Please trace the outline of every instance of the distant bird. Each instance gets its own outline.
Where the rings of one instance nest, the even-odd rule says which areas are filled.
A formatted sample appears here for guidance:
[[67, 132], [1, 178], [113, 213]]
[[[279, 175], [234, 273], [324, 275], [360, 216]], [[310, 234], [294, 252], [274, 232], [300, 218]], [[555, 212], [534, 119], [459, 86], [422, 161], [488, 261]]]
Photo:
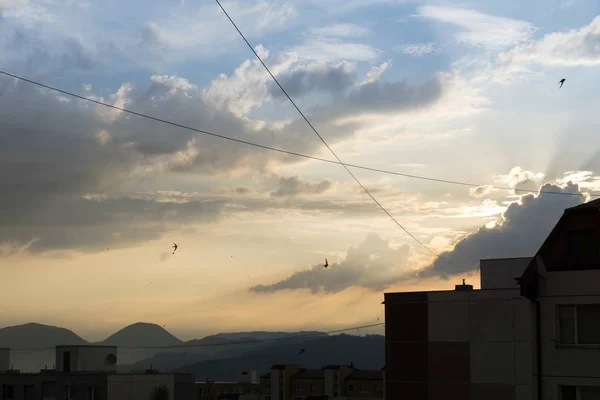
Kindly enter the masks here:
[[564, 78], [559, 81], [560, 85], [559, 87], [560, 89], [563, 85], [566, 79]]
[[176, 249], [177, 251], [178, 245], [175, 243], [173, 243], [173, 247], [174, 251], [173, 249], [173, 254], [175, 254]]
[[304, 349], [301, 349], [298, 354], [298, 355], [303, 353], [307, 350]]
[[328, 261], [326, 258], [325, 261], [324, 268], [327, 268], [329, 266]]

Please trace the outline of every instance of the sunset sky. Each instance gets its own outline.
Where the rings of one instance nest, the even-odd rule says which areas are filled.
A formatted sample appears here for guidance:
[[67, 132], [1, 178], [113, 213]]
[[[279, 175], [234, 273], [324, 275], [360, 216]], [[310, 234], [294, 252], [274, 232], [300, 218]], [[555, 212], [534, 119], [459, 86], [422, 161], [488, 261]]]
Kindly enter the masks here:
[[[436, 258], [398, 227], [355, 183], [342, 166], [285, 155], [208, 136], [115, 111], [0, 75], [0, 301], [0, 326], [36, 322], [67, 327], [89, 340], [99, 340], [128, 324], [139, 321], [159, 323], [184, 340], [224, 331], [330, 329], [374, 323], [383, 315], [383, 291], [452, 289], [463, 278], [478, 286], [477, 262], [483, 258], [533, 255], [564, 209], [588, 200], [590, 192], [600, 192], [600, 143], [598, 116], [600, 104], [600, 4], [595, 0], [462, 0], [222, 0], [223, 5], [282, 84], [343, 162], [427, 177], [475, 183], [481, 187], [461, 186], [351, 169], [375, 197], [417, 239], [452, 263]], [[333, 156], [305, 123], [212, 0], [67, 0], [0, 0], [0, 69], [100, 101], [192, 127], [264, 145], [333, 160]], [[494, 189], [490, 186], [574, 193], [584, 196], [534, 194]], [[321, 268], [326, 257], [332, 266]], [[180, 248], [171, 255], [174, 241]]]

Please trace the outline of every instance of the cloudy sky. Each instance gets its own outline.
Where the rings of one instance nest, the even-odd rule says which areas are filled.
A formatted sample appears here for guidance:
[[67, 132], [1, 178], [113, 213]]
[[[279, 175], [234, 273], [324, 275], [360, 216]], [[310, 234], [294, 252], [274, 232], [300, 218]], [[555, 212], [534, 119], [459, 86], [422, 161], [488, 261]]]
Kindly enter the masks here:
[[[92, 341], [137, 320], [160, 323], [184, 339], [221, 331], [331, 329], [378, 322], [383, 291], [449, 289], [462, 278], [478, 285], [478, 259], [533, 255], [564, 209], [588, 200], [590, 192], [600, 192], [600, 158], [597, 111], [600, 107], [600, 5], [594, 0], [475, 1], [415, 0], [246, 0], [222, 2], [259, 54], [343, 162], [407, 174], [474, 183], [479, 187], [458, 186], [357, 169], [351, 170], [391, 214], [421, 242], [444, 257], [437, 259], [390, 220], [340, 166], [268, 151], [155, 122], [59, 94], [4, 76], [0, 79], [0, 291], [4, 306], [0, 311], [0, 327], [32, 321], [69, 327]], [[212, 0], [141, 0], [123, 1], [0, 0], [0, 69], [120, 107], [230, 137], [327, 159], [334, 157], [300, 117]], [[509, 188], [584, 194], [580, 196], [517, 192]], [[173, 241], [179, 245], [176, 255], [170, 254]], [[332, 267], [320, 268], [327, 257]]]

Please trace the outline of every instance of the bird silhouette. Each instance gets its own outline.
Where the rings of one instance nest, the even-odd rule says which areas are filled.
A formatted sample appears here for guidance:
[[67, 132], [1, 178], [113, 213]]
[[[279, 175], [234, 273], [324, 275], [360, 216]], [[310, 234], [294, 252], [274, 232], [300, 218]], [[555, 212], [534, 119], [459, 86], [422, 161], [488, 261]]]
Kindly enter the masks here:
[[298, 355], [303, 353], [307, 350], [304, 349], [301, 349], [298, 354]]
[[328, 261], [326, 258], [325, 261], [324, 268], [327, 268], [329, 266]]
[[173, 247], [174, 251], [173, 249], [173, 254], [175, 254], [176, 249], [177, 251], [178, 245], [175, 243], [173, 243]]
[[563, 85], [566, 79], [564, 78], [559, 81], [560, 85], [559, 87], [560, 89]]

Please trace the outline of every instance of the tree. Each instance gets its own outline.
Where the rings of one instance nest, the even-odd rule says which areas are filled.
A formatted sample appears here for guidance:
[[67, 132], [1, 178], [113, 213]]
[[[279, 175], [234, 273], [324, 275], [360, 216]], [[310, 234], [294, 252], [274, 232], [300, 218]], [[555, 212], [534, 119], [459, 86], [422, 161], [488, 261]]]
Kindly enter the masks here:
[[163, 385], [156, 387], [153, 392], [151, 398], [151, 400], [169, 400], [169, 391], [166, 385]]

